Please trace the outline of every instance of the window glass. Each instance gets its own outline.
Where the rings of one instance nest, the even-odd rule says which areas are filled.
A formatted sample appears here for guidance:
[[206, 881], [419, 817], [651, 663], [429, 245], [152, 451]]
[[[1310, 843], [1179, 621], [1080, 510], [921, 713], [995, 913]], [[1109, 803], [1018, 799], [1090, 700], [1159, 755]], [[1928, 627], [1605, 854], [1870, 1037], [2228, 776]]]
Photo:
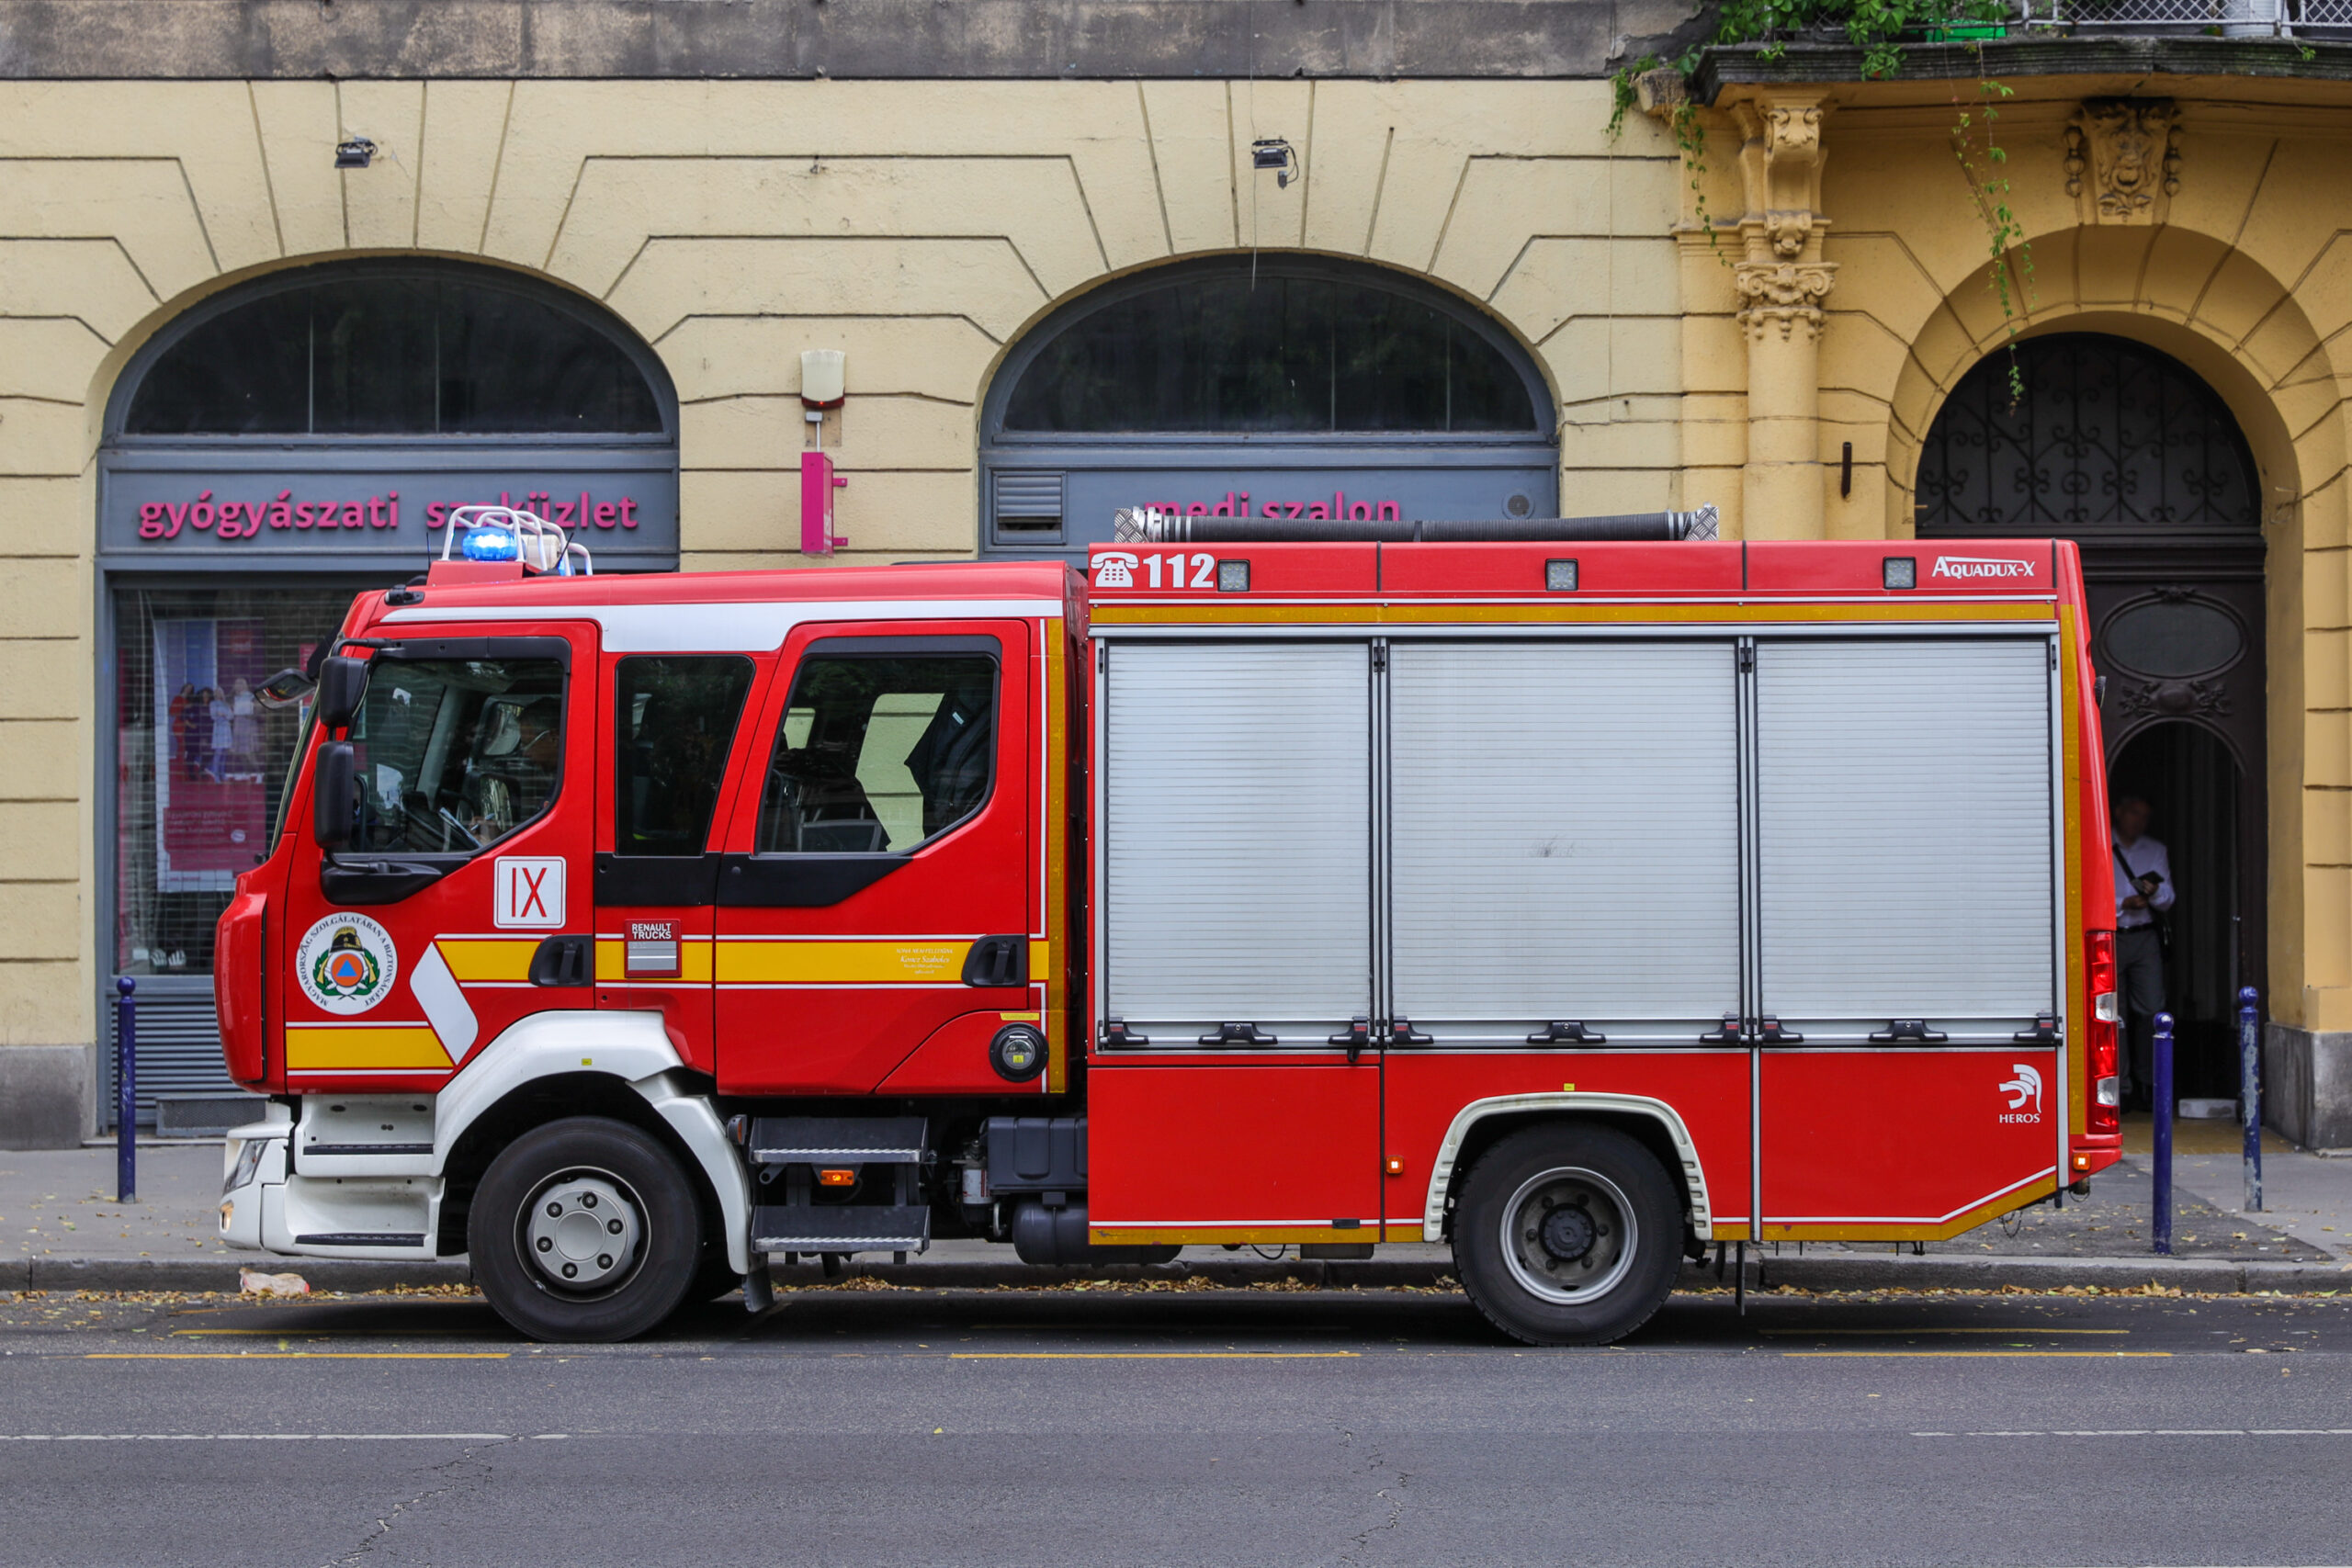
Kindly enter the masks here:
[[468, 852], [502, 840], [544, 813], [556, 793], [561, 761], [563, 672], [555, 660], [442, 660], [398, 658], [375, 662], [353, 730], [362, 807], [354, 849], [371, 852]]
[[694, 856], [704, 852], [731, 744], [752, 681], [753, 665], [745, 657], [628, 657], [617, 665], [616, 737], [616, 852], [624, 855]]
[[126, 434], [157, 435], [246, 434], [335, 436], [394, 434], [660, 434], [663, 422], [652, 388], [619, 343], [576, 314], [509, 288], [417, 273], [331, 276], [260, 295], [193, 329], [156, 358], [134, 390], [125, 417]]
[[[111, 675], [116, 719], [113, 963], [122, 974], [207, 976], [211, 969], [214, 923], [232, 895], [234, 877], [265, 858], [308, 708], [264, 708], [254, 694], [277, 671], [304, 664], [317, 646], [332, 637], [351, 605], [352, 587], [117, 589]], [[68, 745], [26, 733], [22, 745]]]
[[763, 792], [756, 846], [759, 852], [864, 852], [909, 851], [973, 815], [987, 799], [992, 781], [998, 674], [996, 659], [976, 650], [864, 655], [818, 649], [801, 660]]
[[1374, 284], [1278, 274], [1256, 276], [1238, 271], [1228, 276], [1193, 275], [1112, 302], [1067, 324], [1042, 349], [1012, 389], [1003, 419], [1007, 430], [1063, 434], [1162, 433], [1523, 432], [1534, 429], [1535, 415], [1524, 378], [1505, 355], [1474, 329], [1430, 302]]

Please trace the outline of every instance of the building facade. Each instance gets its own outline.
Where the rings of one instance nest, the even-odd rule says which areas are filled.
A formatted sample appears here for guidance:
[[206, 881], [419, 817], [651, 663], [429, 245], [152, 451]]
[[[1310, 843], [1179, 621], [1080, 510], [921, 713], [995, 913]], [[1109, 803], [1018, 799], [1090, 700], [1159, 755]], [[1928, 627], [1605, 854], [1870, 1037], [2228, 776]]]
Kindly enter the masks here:
[[[2352, 192], [2352, 54], [2322, 39], [2163, 37], [2133, 25], [2029, 29], [1983, 46], [1917, 45], [1904, 76], [1865, 83], [1860, 52], [1830, 42], [1713, 51], [1691, 82], [1645, 79], [1643, 110], [1620, 116], [1611, 73], [1702, 26], [1685, 6], [1577, 0], [962, 0], [953, 5], [607, 0], [0, 0], [0, 1145], [70, 1144], [106, 1120], [107, 1001], [121, 976], [140, 983], [144, 1085], [170, 1095], [213, 1089], [209, 921], [272, 813], [294, 731], [253, 694], [329, 632], [351, 592], [421, 570], [451, 505], [505, 498], [574, 521], [605, 570], [801, 565], [801, 458], [814, 448], [837, 467], [837, 562], [1076, 553], [1133, 503], [1305, 516], [1540, 516], [1718, 505], [1732, 537], [2078, 537], [2091, 567], [2114, 776], [2153, 801], [2180, 878], [2171, 952], [2188, 1047], [2184, 1092], [2226, 1094], [2229, 993], [2263, 987], [2277, 1122], [2305, 1141], [2352, 1143], [2352, 709], [2342, 392], [2352, 276], [2334, 214]], [[2004, 254], [1953, 134], [1998, 79]], [[803, 408], [803, 354], [843, 354], [841, 402]], [[1921, 897], [1965, 835], [1919, 823]]]

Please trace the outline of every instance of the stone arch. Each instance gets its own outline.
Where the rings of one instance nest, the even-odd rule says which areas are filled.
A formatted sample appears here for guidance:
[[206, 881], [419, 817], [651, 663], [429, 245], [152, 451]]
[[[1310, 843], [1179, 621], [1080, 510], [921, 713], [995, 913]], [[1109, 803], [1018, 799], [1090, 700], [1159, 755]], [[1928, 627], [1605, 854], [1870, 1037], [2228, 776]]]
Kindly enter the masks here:
[[[2181, 229], [2075, 229], [2051, 232], [2035, 239], [2032, 309], [2016, 322], [2018, 338], [2061, 332], [2097, 332], [2140, 342], [2182, 361], [2225, 401], [2250, 446], [2260, 475], [2265, 527], [2299, 534], [2302, 510], [2325, 495], [2331, 506], [2346, 461], [2333, 355], [2284, 283], [2254, 261], [2211, 236]], [[1915, 329], [1888, 399], [1885, 433], [1885, 535], [1908, 536], [1920, 445], [1942, 403], [1964, 374], [2009, 341], [2010, 323], [2000, 314], [1988, 262], [1950, 288]], [[2014, 253], [2010, 258], [2012, 298], [2025, 294]]]

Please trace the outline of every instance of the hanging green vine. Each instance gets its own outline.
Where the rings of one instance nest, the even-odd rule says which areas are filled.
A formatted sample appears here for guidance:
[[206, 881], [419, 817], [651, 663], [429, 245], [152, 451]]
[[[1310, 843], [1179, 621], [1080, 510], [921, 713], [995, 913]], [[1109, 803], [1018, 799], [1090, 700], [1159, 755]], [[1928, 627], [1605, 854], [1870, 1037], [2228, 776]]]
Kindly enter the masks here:
[[[2011, 13], [2007, 0], [1723, 0], [1709, 44], [1694, 47], [1671, 62], [1646, 54], [1613, 74], [1610, 137], [1617, 137], [1626, 114], [1640, 103], [1640, 78], [1668, 64], [1686, 80], [1695, 72], [1702, 51], [1707, 46], [1759, 44], [1764, 60], [1779, 59], [1789, 42], [1804, 35], [1838, 34], [1863, 51], [1860, 75], [1881, 81], [1902, 73], [1906, 42], [1972, 41], [1976, 49], [1978, 96], [1972, 103], [1954, 95], [1953, 150], [1987, 235], [1992, 262], [1987, 283], [2000, 305], [2011, 343], [2010, 386], [2013, 400], [2024, 390], [2013, 349], [2022, 309], [2030, 309], [2033, 274], [2030, 247], [2011, 204], [2006, 152], [1996, 137], [2000, 101], [2013, 93], [1986, 72], [1982, 40], [1999, 36]], [[1717, 228], [1705, 205], [1705, 132], [1695, 104], [1685, 96], [1666, 112], [1694, 199], [1695, 219], [1725, 265]], [[2013, 292], [2010, 255], [2013, 249], [2023, 301]]]

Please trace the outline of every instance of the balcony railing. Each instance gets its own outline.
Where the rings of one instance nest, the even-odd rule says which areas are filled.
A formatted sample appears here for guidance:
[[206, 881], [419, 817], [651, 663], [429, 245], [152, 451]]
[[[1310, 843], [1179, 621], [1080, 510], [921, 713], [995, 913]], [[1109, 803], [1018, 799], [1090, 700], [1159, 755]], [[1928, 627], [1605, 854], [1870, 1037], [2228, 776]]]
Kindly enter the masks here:
[[2352, 37], [2352, 0], [2018, 0], [2018, 17], [2007, 28], [2012, 37], [2020, 29], [2052, 28], [2082, 35], [2171, 35], [2259, 38], [2289, 36]]

